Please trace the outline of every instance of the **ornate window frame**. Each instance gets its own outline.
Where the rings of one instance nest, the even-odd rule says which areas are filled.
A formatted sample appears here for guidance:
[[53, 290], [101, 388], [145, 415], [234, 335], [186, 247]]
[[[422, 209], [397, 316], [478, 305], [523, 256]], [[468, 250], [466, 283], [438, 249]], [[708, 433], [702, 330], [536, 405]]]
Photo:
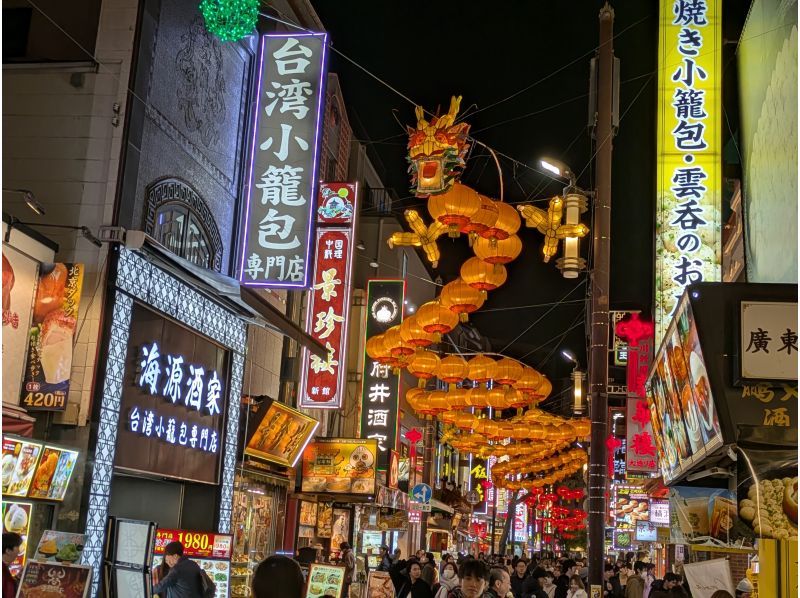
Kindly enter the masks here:
[[192, 186], [183, 180], [172, 177], [168, 177], [157, 180], [148, 186], [146, 193], [145, 232], [152, 235], [155, 228], [157, 210], [166, 204], [174, 203], [186, 207], [202, 226], [210, 242], [211, 268], [219, 272], [222, 267], [223, 245], [217, 224], [207, 204]]
[[227, 404], [226, 433], [223, 450], [221, 492], [218, 529], [220, 533], [230, 533], [238, 434], [240, 401], [246, 349], [247, 324], [236, 315], [153, 263], [145, 255], [121, 247], [118, 260], [106, 367], [102, 390], [97, 442], [91, 479], [82, 563], [94, 567], [91, 596], [97, 596], [104, 559], [104, 543], [110, 498], [126, 360], [134, 301], [139, 301], [220, 344], [231, 352], [231, 370]]

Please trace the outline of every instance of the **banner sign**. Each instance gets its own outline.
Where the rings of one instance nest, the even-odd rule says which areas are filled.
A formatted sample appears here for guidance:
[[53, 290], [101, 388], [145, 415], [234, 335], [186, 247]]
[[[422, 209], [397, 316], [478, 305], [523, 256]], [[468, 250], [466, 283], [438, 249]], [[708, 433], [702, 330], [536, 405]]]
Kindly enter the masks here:
[[[651, 413], [646, 399], [628, 395], [627, 403], [626, 448], [627, 446], [626, 463], [627, 473], [653, 473], [659, 470], [657, 451], [651, 424]], [[634, 351], [631, 351], [629, 355], [633, 355]]]
[[741, 301], [741, 345], [740, 349], [741, 377], [747, 379], [776, 380], [798, 380], [798, 339], [797, 328], [798, 320], [797, 303], [780, 302]]
[[22, 403], [28, 411], [65, 411], [69, 391], [74, 341], [77, 325], [84, 270], [83, 264], [58, 263], [50, 265], [42, 265], [34, 304], [22, 392]]
[[683, 569], [687, 585], [691, 592], [691, 596], [695, 598], [710, 598], [721, 590], [727, 591], [731, 596], [735, 595], [734, 585], [728, 560], [723, 558], [693, 563], [685, 563]]
[[154, 554], [159, 555], [164, 554], [164, 549], [169, 543], [177, 541], [183, 543], [184, 555], [191, 558], [231, 559], [232, 539], [231, 535], [173, 529], [165, 529], [159, 528], [156, 532]]
[[20, 399], [20, 389], [28, 348], [31, 318], [37, 284], [39, 263], [12, 247], [4, 244], [2, 250], [2, 370], [3, 388], [2, 392], [3, 402], [16, 405]]
[[688, 544], [697, 544], [724, 548], [736, 546], [740, 547], [745, 543], [752, 540], [745, 525], [740, 521], [735, 493], [726, 489], [694, 487], [672, 486], [669, 491], [672, 518], [673, 542]]
[[706, 0], [702, 2], [687, 2], [683, 0], [660, 0], [657, 156], [657, 183], [655, 301], [656, 343], [661, 341], [684, 288], [693, 283], [719, 281], [721, 274], [720, 208], [722, 199], [721, 156], [721, 93], [722, 71], [721, 0]]
[[[385, 470], [390, 466], [390, 451], [396, 448], [399, 400], [399, 375], [394, 373], [390, 365], [383, 365], [371, 359], [364, 350], [363, 365], [360, 437], [377, 439], [378, 445], [377, 468]], [[405, 288], [405, 282], [402, 278], [392, 280], [370, 280], [367, 284], [367, 300], [365, 313], [366, 323], [365, 328], [366, 340], [402, 323]]]
[[350, 494], [374, 495], [376, 488], [376, 462], [377, 444], [375, 440], [336, 438], [318, 438], [307, 446], [303, 454], [301, 491], [313, 493]]
[[316, 257], [313, 284], [310, 295], [306, 326], [307, 332], [325, 346], [328, 352], [327, 357], [323, 359], [303, 348], [299, 404], [300, 408], [341, 408], [345, 391], [346, 373], [345, 363], [348, 319], [350, 304], [351, 274], [353, 244], [352, 240], [357, 189], [356, 183], [320, 183], [319, 206], [317, 210]]
[[309, 281], [309, 260], [311, 248], [312, 214], [317, 185], [318, 157], [322, 116], [323, 86], [326, 73], [327, 33], [307, 34], [266, 34], [262, 36], [255, 116], [252, 141], [241, 261], [239, 279], [244, 286], [291, 288], [305, 288]]
[[485, 482], [491, 484], [489, 476], [490, 468], [487, 459], [472, 455], [470, 462], [469, 491], [476, 493], [478, 500], [473, 506], [473, 514], [486, 514], [488, 507], [488, 493], [484, 486]]

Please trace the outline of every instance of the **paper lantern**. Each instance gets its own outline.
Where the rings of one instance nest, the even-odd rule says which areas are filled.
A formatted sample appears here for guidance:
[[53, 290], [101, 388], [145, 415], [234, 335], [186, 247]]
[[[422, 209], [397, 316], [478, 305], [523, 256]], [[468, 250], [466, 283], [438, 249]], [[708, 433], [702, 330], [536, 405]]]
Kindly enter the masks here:
[[421, 247], [432, 266], [437, 267], [440, 256], [437, 240], [447, 229], [446, 225], [436, 220], [428, 226], [416, 210], [409, 209], [404, 214], [409, 226], [413, 232], [394, 232], [387, 241], [390, 248], [397, 246], [410, 246]]
[[438, 368], [437, 377], [444, 382], [455, 384], [460, 382], [468, 376], [469, 372], [469, 367], [467, 362], [464, 358], [457, 355], [449, 355], [442, 359]]
[[476, 214], [481, 207], [481, 201], [477, 191], [460, 183], [456, 183], [444, 193], [431, 196], [428, 202], [428, 209], [433, 218], [447, 226], [449, 236], [456, 237], [460, 235], [460, 230], [469, 223], [472, 216]]
[[539, 388], [543, 381], [542, 375], [534, 369], [529, 367], [523, 367], [522, 373], [512, 385], [516, 389], [527, 394], [532, 394]]
[[506, 401], [506, 396], [505, 389], [498, 387], [494, 387], [488, 391], [487, 398], [488, 406], [494, 409], [505, 409], [509, 407], [509, 405]]
[[492, 373], [492, 377], [497, 383], [507, 385], [512, 385], [522, 376], [524, 368], [520, 363], [515, 360], [508, 358], [503, 358], [495, 363]]
[[473, 407], [485, 408], [488, 404], [488, 392], [487, 388], [477, 387], [469, 390], [466, 396], [467, 405]]
[[519, 214], [515, 208], [504, 202], [495, 202], [498, 212], [498, 217], [494, 224], [481, 233], [480, 236], [491, 241], [503, 240], [517, 233], [521, 225], [521, 219]]
[[537, 207], [529, 205], [520, 206], [519, 211], [525, 219], [527, 227], [535, 228], [546, 237], [542, 249], [544, 262], [548, 262], [552, 256], [557, 253], [559, 240], [567, 238], [580, 238], [586, 236], [590, 229], [581, 223], [571, 225], [561, 223], [563, 214], [564, 202], [561, 197], [553, 197], [549, 203], [547, 212]]
[[380, 334], [374, 336], [367, 340], [365, 349], [368, 356], [372, 359], [382, 364], [393, 364], [395, 361], [385, 343], [385, 339], [384, 335]]
[[400, 325], [395, 325], [384, 332], [384, 343], [393, 357], [398, 358], [410, 355], [414, 353], [415, 349], [413, 346], [403, 341], [400, 332]]
[[510, 262], [517, 258], [521, 252], [522, 248], [522, 243], [519, 237], [515, 234], [509, 236], [505, 239], [495, 241], [483, 238], [476, 239], [473, 245], [473, 249], [477, 257], [490, 264], [505, 264]]
[[508, 388], [510, 389], [506, 389], [506, 401], [511, 408], [521, 408], [528, 404], [528, 400], [523, 393], [513, 388]]
[[458, 324], [459, 318], [454, 312], [443, 306], [439, 300], [435, 300], [423, 304], [417, 311], [416, 316], [417, 320], [424, 330], [429, 333], [444, 334], [449, 332]]
[[539, 398], [540, 396], [539, 402], [545, 399], [549, 396], [552, 391], [552, 383], [548, 379], [543, 377], [542, 383], [536, 393]]
[[429, 393], [427, 399], [428, 405], [425, 410], [430, 412], [432, 415], [438, 413], [448, 410], [448, 400], [447, 393], [443, 391], [434, 391]]
[[474, 238], [478, 235], [494, 225], [498, 217], [499, 212], [495, 202], [486, 196], [479, 194], [481, 205], [478, 211], [473, 215], [468, 223], [462, 228], [462, 232], [470, 234], [470, 243], [473, 243]]
[[418, 321], [416, 315], [412, 315], [404, 320], [400, 325], [400, 334], [403, 341], [415, 347], [428, 347], [436, 341], [436, 334], [426, 332], [422, 327]]
[[435, 376], [440, 363], [440, 359], [438, 355], [430, 351], [419, 349], [409, 359], [406, 368], [409, 373], [422, 381], [432, 378]]
[[428, 393], [424, 390], [419, 388], [412, 388], [406, 392], [405, 398], [409, 405], [417, 412], [419, 406], [426, 398]]
[[486, 382], [491, 379], [495, 361], [489, 357], [482, 355], [477, 355], [468, 361], [469, 368], [468, 373], [468, 377], [475, 382]]
[[474, 312], [482, 306], [485, 300], [484, 295], [477, 289], [467, 284], [461, 277], [445, 285], [442, 290], [439, 297], [442, 304], [455, 313], [459, 315], [460, 321], [466, 322], [468, 318], [468, 314]]
[[486, 263], [478, 257], [474, 257], [465, 261], [460, 270], [461, 278], [469, 285], [481, 291], [489, 291], [497, 288], [506, 282], [507, 274], [505, 267], [501, 265], [494, 265]]

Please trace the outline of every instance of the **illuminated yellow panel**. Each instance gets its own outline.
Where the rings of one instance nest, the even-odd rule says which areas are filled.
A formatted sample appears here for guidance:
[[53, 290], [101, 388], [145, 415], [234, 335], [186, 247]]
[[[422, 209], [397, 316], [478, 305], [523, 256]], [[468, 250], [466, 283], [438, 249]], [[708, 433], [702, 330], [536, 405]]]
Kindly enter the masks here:
[[657, 142], [657, 188], [655, 298], [656, 341], [660, 342], [685, 286], [697, 282], [720, 281], [721, 267], [720, 215], [722, 193], [721, 162], [721, 77], [722, 39], [721, 34], [722, 0], [661, 0], [659, 32], [659, 74]]

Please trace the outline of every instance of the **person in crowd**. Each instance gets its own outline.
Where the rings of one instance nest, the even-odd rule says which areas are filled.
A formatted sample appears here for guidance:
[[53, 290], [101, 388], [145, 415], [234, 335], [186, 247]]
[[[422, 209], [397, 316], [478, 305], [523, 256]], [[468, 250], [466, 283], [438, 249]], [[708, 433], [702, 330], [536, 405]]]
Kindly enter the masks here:
[[482, 596], [485, 598], [505, 598], [510, 589], [511, 585], [510, 575], [506, 569], [502, 567], [494, 567], [490, 569], [489, 586]]
[[543, 575], [540, 579], [541, 586], [547, 598], [555, 598], [555, 594], [557, 587], [555, 583], [555, 579], [553, 571], [545, 571]]
[[460, 581], [460, 585], [448, 594], [448, 598], [482, 598], [484, 591], [488, 585], [489, 575], [489, 567], [481, 560], [467, 557], [461, 565], [458, 574]]
[[661, 583], [654, 582], [649, 598], [688, 598], [688, 595], [681, 585], [681, 576], [671, 572], [668, 572]]
[[439, 576], [437, 568], [434, 566], [432, 562], [429, 562], [423, 566], [422, 571], [421, 579], [425, 581], [430, 587], [434, 596], [439, 588]]
[[[152, 582], [155, 586], [168, 575], [170, 568], [167, 562], [165, 556], [159, 565], [155, 566], [152, 570]], [[163, 596], [159, 596], [159, 598], [166, 598]]]
[[529, 578], [526, 561], [520, 559], [515, 562], [514, 571], [511, 576], [511, 590], [514, 594], [514, 598], [525, 598], [523, 593], [525, 585]]
[[273, 555], [262, 561], [256, 568], [251, 582], [252, 598], [299, 598], [303, 597], [304, 580], [301, 568], [298, 562], [282, 555]]
[[561, 564], [561, 575], [556, 578], [556, 587], [557, 585], [555, 596], [557, 598], [566, 598], [568, 594], [570, 584], [570, 580], [572, 576], [577, 574], [578, 569], [574, 560], [568, 559]]
[[736, 598], [751, 598], [752, 594], [754, 593], [755, 589], [752, 583], [749, 579], [745, 578], [740, 580], [735, 590], [736, 594]]
[[571, 576], [569, 588], [567, 596], [569, 598], [588, 598], [583, 582], [580, 576], [576, 574]]
[[396, 563], [400, 560], [402, 552], [400, 548], [396, 548], [393, 553], [392, 556], [392, 564]]
[[153, 589], [152, 594], [158, 594], [165, 598], [208, 598], [215, 595], [216, 591], [214, 584], [205, 572], [201, 569], [199, 565], [184, 555], [183, 545], [178, 541], [168, 543], [164, 549], [164, 560], [170, 568], [168, 573]]
[[450, 593], [459, 586], [458, 570], [456, 565], [451, 556], [449, 561], [445, 562], [444, 563], [442, 572], [440, 576], [439, 587], [435, 594], [435, 598], [447, 598]]
[[433, 598], [433, 593], [429, 584], [422, 579], [422, 568], [421, 563], [415, 560], [408, 563], [408, 576], [404, 581], [397, 592], [397, 598]]
[[644, 580], [645, 584], [643, 594], [643, 598], [649, 598], [653, 585], [656, 580], [655, 569], [655, 564], [646, 562], [646, 571]]
[[645, 585], [645, 580], [647, 572], [647, 564], [642, 561], [636, 561], [634, 564], [634, 568], [633, 575], [629, 577], [626, 584], [624, 598], [643, 598], [643, 594]]
[[604, 567], [603, 598], [623, 598], [623, 593], [617, 576], [615, 576], [615, 566], [607, 561]]
[[[430, 564], [435, 567], [436, 566], [435, 557], [432, 552], [425, 552], [424, 564]], [[422, 559], [421, 562], [423, 562]]]
[[22, 538], [19, 534], [12, 532], [4, 532], [2, 535], [2, 561], [3, 565], [2, 578], [2, 597], [12, 597], [16, 595], [17, 581], [10, 571], [9, 567], [17, 558], [21, 553], [21, 549], [23, 542]]
[[393, 563], [392, 559], [389, 552], [389, 546], [383, 545], [380, 549], [380, 556], [381, 556], [377, 571], [388, 572], [391, 567]]
[[633, 575], [630, 568], [625, 561], [618, 561], [617, 572], [615, 576], [620, 587], [621, 591], [621, 595], [624, 597], [628, 579]]
[[349, 590], [354, 578], [356, 565], [356, 560], [352, 548], [348, 542], [342, 542], [339, 546], [341, 552], [340, 557], [340, 565], [345, 567], [344, 581], [342, 594], [343, 598], [349, 598]]
[[416, 551], [415, 556], [417, 560], [421, 562], [425, 555], [425, 551], [424, 549], [420, 549]]
[[578, 574], [580, 577], [585, 587], [588, 583], [589, 570], [588, 567], [588, 562], [586, 558], [579, 560], [579, 567]]

